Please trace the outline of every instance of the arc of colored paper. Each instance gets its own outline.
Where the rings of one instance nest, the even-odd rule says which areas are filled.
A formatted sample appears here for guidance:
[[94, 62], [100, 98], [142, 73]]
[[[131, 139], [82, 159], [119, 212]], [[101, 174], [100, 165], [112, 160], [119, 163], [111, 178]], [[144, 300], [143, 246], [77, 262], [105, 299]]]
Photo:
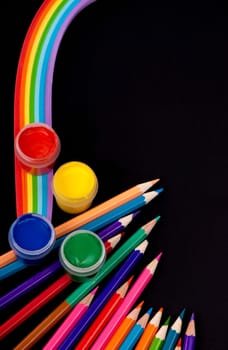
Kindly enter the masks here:
[[[14, 134], [15, 136], [22, 127], [32, 122], [42, 122], [52, 125], [51, 104], [51, 95], [53, 76], [55, 61], [59, 45], [64, 34], [69, 25], [78, 13], [88, 5], [96, 0], [45, 0], [35, 16], [26, 35], [19, 60], [18, 69], [16, 78], [14, 108]], [[52, 204], [51, 181], [53, 174], [52, 170], [49, 174], [36, 176], [26, 173], [21, 167], [16, 158], [15, 161], [15, 175], [17, 214], [18, 216], [27, 212], [36, 212], [51, 218], [52, 214]]]

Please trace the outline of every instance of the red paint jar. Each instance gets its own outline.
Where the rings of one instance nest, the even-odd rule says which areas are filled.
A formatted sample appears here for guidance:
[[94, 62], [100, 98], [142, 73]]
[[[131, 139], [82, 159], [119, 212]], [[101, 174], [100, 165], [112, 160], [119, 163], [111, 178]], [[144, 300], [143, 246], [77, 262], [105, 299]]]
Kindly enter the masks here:
[[15, 139], [15, 154], [20, 163], [25, 170], [34, 175], [41, 175], [46, 173], [50, 171], [53, 167], [58, 156], [60, 152], [61, 146], [59, 138], [55, 131], [51, 127], [46, 124], [36, 122], [38, 123], [30, 123], [20, 130]]

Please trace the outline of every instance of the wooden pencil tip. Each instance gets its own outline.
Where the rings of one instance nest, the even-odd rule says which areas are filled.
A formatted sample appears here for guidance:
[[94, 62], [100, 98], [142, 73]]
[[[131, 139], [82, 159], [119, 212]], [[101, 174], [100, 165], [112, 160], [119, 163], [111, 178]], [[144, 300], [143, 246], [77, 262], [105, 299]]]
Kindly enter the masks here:
[[130, 285], [134, 277], [134, 275], [130, 277], [127, 281], [128, 285]]
[[138, 308], [142, 308], [142, 307], [144, 303], [144, 301], [142, 301], [135, 307]]
[[150, 188], [156, 184], [160, 179], [156, 179], [154, 180], [148, 181], [140, 184], [138, 185], [142, 193], [145, 192]]
[[158, 254], [156, 258], [158, 260], [158, 262], [163, 254], [162, 252]]
[[142, 253], [144, 253], [149, 243], [147, 240], [143, 240], [142, 243], [141, 243], [134, 249], [140, 251]]

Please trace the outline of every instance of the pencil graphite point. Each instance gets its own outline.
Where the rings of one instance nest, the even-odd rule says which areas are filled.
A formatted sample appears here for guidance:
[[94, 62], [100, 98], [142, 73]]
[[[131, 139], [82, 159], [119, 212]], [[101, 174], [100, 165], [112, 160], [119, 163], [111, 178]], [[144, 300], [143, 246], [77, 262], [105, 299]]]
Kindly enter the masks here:
[[134, 275], [132, 275], [127, 281], [128, 285], [130, 285], [134, 277]]
[[183, 320], [186, 309], [184, 308], [180, 314], [179, 316], [181, 319], [182, 320]]
[[156, 258], [158, 261], [159, 261], [163, 253], [161, 251], [161, 254], [160, 252]]
[[164, 191], [164, 188], [159, 188], [161, 189], [154, 190], [159, 193], [160, 193]]

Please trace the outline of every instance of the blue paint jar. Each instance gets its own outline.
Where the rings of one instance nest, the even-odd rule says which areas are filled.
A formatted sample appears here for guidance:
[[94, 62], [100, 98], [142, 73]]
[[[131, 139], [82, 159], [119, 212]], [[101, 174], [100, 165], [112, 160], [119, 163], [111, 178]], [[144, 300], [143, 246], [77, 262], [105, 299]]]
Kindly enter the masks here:
[[24, 263], [32, 264], [42, 262], [44, 258], [52, 249], [54, 245], [56, 240], [55, 231], [53, 226], [49, 220], [45, 217], [39, 214], [28, 213], [22, 215], [15, 220], [11, 226], [9, 230], [8, 239], [10, 246], [17, 256], [17, 257], [23, 259]]

